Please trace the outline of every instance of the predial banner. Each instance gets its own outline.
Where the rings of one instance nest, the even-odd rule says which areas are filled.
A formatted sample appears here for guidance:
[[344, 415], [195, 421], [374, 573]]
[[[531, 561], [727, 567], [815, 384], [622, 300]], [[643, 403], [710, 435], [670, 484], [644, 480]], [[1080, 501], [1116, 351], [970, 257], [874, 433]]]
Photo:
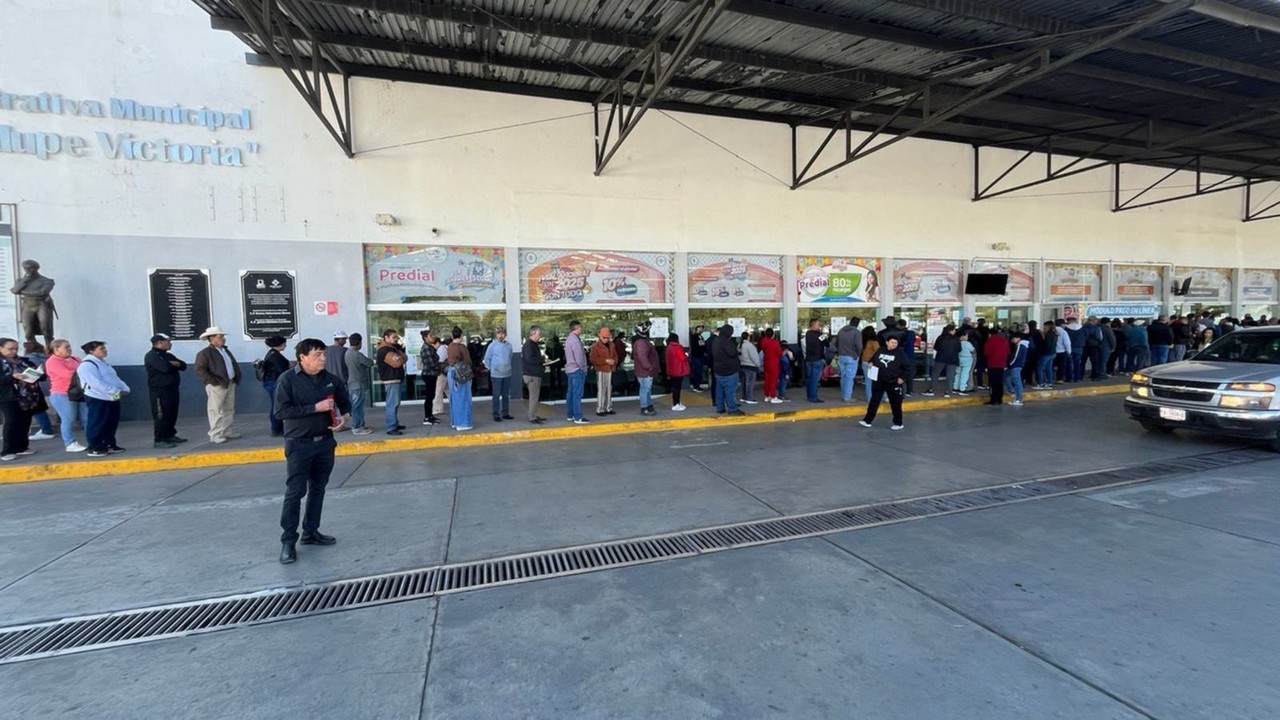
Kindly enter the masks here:
[[971, 263], [970, 273], [1007, 273], [1009, 277], [1005, 295], [997, 296], [982, 296], [982, 303], [1033, 303], [1035, 287], [1035, 262], [1011, 262], [978, 260]]
[[637, 253], [549, 250], [520, 250], [521, 299], [526, 304], [616, 305], [674, 304], [674, 289], [672, 279], [674, 255], [670, 253]]
[[779, 256], [690, 253], [688, 257], [689, 302], [696, 305], [734, 303], [762, 303], [781, 304], [783, 300], [782, 260]]
[[797, 259], [797, 281], [798, 301], [803, 304], [879, 304], [881, 296], [879, 282], [881, 263], [878, 258], [837, 257], [825, 256], [802, 256]]
[[916, 303], [960, 304], [962, 288], [961, 283], [962, 261], [934, 260], [895, 260], [893, 266], [893, 300], [895, 304]]
[[364, 245], [364, 253], [369, 304], [392, 304], [446, 302], [460, 302], [480, 304], [500, 304], [505, 302], [504, 252], [502, 248], [477, 247], [399, 245]]
[[1097, 301], [1102, 299], [1102, 266], [1098, 264], [1074, 263], [1046, 263], [1045, 268], [1046, 300], [1051, 302], [1071, 300], [1082, 301]]
[[1163, 298], [1165, 293], [1164, 268], [1156, 265], [1116, 264], [1113, 268], [1114, 299], [1118, 301], [1135, 301], [1150, 300], [1157, 301]]

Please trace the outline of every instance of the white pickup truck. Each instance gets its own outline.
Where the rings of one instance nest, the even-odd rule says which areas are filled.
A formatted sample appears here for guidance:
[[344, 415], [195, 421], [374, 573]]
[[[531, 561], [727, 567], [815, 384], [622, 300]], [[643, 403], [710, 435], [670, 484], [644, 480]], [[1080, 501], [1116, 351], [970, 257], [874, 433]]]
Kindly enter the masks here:
[[1272, 450], [1280, 450], [1280, 325], [1238, 330], [1223, 336], [1187, 360], [1148, 368], [1132, 375], [1130, 391], [1124, 402], [1128, 414], [1149, 431], [1166, 433], [1183, 428], [1227, 436], [1265, 440]]

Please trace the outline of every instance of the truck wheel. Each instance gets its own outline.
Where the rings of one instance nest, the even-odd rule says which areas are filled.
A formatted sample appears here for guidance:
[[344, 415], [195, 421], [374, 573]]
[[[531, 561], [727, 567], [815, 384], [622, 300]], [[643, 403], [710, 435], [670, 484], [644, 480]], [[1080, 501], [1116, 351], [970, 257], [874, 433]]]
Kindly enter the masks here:
[[1170, 434], [1174, 432], [1174, 428], [1170, 426], [1161, 424], [1150, 420], [1141, 420], [1140, 423], [1143, 428], [1149, 432], [1165, 434]]

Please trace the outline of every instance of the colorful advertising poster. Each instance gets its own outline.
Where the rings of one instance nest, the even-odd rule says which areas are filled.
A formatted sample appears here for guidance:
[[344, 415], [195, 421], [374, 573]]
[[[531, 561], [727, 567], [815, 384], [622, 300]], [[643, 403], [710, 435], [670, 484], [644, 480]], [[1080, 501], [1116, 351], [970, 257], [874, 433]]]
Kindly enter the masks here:
[[1229, 303], [1233, 300], [1232, 293], [1233, 287], [1232, 270], [1221, 268], [1198, 268], [1178, 267], [1175, 271], [1176, 286], [1180, 286], [1188, 277], [1192, 280], [1188, 291], [1184, 297], [1189, 300]]
[[395, 304], [441, 302], [458, 302], [496, 304], [505, 303], [504, 254], [502, 248], [402, 245], [364, 245], [368, 300], [369, 304]]
[[894, 304], [928, 303], [949, 304], [960, 304], [962, 291], [961, 280], [962, 261], [934, 260], [895, 260], [893, 267]]
[[1045, 267], [1046, 301], [1067, 300], [1102, 300], [1102, 266], [1098, 264], [1068, 263], [1046, 263]]
[[798, 298], [800, 303], [865, 304], [878, 304], [881, 300], [879, 281], [881, 270], [880, 260], [875, 258], [854, 258], [819, 256], [800, 256], [797, 263]]
[[781, 257], [775, 256], [690, 253], [688, 257], [689, 298], [690, 304], [765, 303], [779, 304], [783, 303], [783, 287]]
[[1242, 299], [1246, 302], [1254, 302], [1272, 303], [1280, 301], [1280, 277], [1280, 273], [1274, 270], [1244, 270], [1241, 276], [1241, 291]]
[[1122, 301], [1160, 300], [1164, 295], [1164, 268], [1156, 265], [1115, 264], [1113, 268], [1114, 300]]
[[1005, 296], [984, 296], [984, 302], [999, 303], [1032, 303], [1034, 296], [1035, 262], [1014, 262], [974, 260], [970, 265], [969, 272], [979, 274], [993, 273], [991, 274], [1007, 273], [1009, 277]]
[[554, 250], [520, 250], [520, 267], [522, 302], [530, 304], [612, 304], [641, 305], [674, 303], [674, 290], [671, 275], [675, 256], [669, 253], [632, 253]]

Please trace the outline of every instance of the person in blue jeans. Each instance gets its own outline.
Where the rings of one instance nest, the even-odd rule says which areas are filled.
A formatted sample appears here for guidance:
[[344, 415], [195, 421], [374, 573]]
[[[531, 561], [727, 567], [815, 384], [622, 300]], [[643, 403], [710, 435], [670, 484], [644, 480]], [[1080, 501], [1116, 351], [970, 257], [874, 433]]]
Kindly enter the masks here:
[[588, 363], [586, 352], [581, 340], [582, 324], [579, 320], [572, 320], [569, 326], [569, 332], [564, 343], [565, 374], [567, 382], [566, 408], [567, 420], [576, 424], [586, 424], [591, 421], [583, 416], [582, 406]]
[[1021, 331], [1014, 331], [1011, 336], [1011, 340], [1014, 346], [1010, 356], [1006, 378], [1006, 384], [1014, 396], [1012, 405], [1017, 406], [1023, 405], [1023, 393], [1024, 389], [1022, 371], [1026, 364], [1030, 351], [1031, 345]]
[[495, 422], [512, 419], [509, 409], [513, 348], [506, 339], [506, 329], [501, 327], [496, 329], [494, 339], [485, 350], [483, 361], [485, 367], [489, 369], [492, 389], [492, 414]]
[[[452, 341], [446, 350], [447, 376], [449, 395], [451, 424], [456, 431], [464, 431], [472, 429], [472, 381], [474, 377], [474, 369], [473, 360], [460, 327], [454, 326], [451, 331]], [[458, 366], [465, 362], [471, 369], [471, 376], [464, 379], [459, 377]]]
[[822, 372], [825, 365], [826, 335], [821, 331], [820, 320], [812, 318], [803, 339], [804, 343], [803, 349], [806, 363], [806, 385], [807, 401], [815, 403], [823, 402], [818, 395], [818, 390]]
[[739, 350], [734, 340], [732, 326], [726, 324], [719, 329], [718, 333], [712, 340], [713, 371], [716, 379], [714, 397], [718, 413], [740, 415], [744, 414], [738, 406], [736, 395], [738, 384], [738, 377], [741, 367], [739, 359]]
[[385, 411], [386, 433], [390, 435], [402, 435], [405, 428], [398, 421], [398, 408], [400, 404], [402, 384], [404, 380], [406, 359], [405, 348], [401, 345], [398, 332], [388, 328], [383, 331], [375, 357], [375, 364], [379, 384], [383, 385], [385, 396]]

